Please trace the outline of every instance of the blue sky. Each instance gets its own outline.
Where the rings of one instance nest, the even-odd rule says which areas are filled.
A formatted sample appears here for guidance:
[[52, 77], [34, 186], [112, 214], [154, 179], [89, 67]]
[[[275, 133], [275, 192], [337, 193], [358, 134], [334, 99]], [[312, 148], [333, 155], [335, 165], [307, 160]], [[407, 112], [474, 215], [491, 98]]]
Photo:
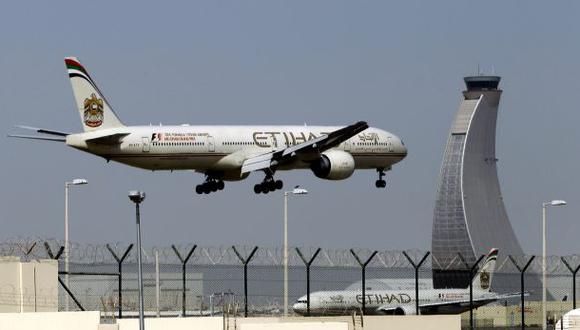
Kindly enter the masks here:
[[[448, 131], [460, 101], [464, 76], [476, 73], [477, 67], [501, 75], [503, 93], [498, 123], [498, 163], [503, 196], [516, 233], [526, 252], [537, 253], [540, 247], [540, 204], [544, 199], [566, 199], [570, 205], [549, 211], [548, 251], [563, 254], [576, 253], [580, 248], [576, 233], [580, 232], [579, 137], [579, 110], [575, 97], [580, 89], [580, 26], [577, 20], [580, 5], [576, 2], [504, 1], [471, 2], [465, 1], [223, 1], [55, 2], [6, 2], [0, 15], [0, 106], [3, 115], [2, 128], [7, 134], [16, 123], [72, 131], [81, 129], [62, 57], [78, 56], [126, 124], [317, 124], [344, 125], [363, 119], [404, 139], [410, 155], [389, 173], [387, 191], [374, 188], [375, 172], [360, 172], [343, 182], [322, 182], [306, 171], [280, 174], [287, 187], [301, 183], [311, 194], [290, 200], [290, 241], [297, 245], [345, 248], [354, 246], [384, 249], [429, 248], [436, 184]], [[200, 197], [192, 191], [203, 176], [189, 172], [153, 173], [112, 163], [58, 144], [1, 138], [0, 224], [3, 237], [26, 236], [63, 237], [63, 184], [74, 177], [85, 177], [91, 184], [71, 191], [71, 236], [73, 241], [95, 243], [134, 240], [133, 209], [125, 195], [135, 187], [149, 194], [143, 206], [144, 240], [150, 245], [168, 245], [172, 243], [281, 245], [282, 194], [254, 195], [251, 187], [262, 178], [254, 174], [245, 182], [227, 184], [225, 192]]]

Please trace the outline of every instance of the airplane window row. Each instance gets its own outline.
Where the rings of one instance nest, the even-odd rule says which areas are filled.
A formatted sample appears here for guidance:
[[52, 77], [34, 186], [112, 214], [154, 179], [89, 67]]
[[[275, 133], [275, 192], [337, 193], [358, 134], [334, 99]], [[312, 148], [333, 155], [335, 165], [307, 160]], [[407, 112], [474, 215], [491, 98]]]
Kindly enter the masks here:
[[221, 144], [226, 145], [253, 145], [256, 143], [252, 142], [224, 142]]
[[264, 146], [268, 145], [266, 143], [262, 143], [248, 142], [241, 141], [239, 142], [223, 142], [222, 145], [229, 145], [227, 146], [234, 145], [260, 145]]
[[153, 142], [152, 144], [155, 146], [189, 146], [204, 145], [204, 143], [202, 142]]
[[369, 143], [363, 142], [359, 142], [355, 144], [360, 146], [367, 145], [384, 145], [384, 146], [388, 145], [388, 142], [377, 142]]

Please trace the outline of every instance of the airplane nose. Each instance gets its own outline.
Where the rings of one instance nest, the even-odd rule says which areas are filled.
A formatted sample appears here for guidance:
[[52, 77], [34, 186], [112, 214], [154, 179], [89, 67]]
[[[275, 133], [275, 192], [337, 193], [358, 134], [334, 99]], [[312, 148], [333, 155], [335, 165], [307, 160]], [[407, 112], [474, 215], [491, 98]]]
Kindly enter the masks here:
[[403, 157], [406, 157], [407, 155], [407, 151], [408, 151], [402, 140], [399, 139], [400, 144], [401, 152], [403, 155]]
[[407, 155], [408, 150], [407, 149], [404, 143], [401, 139], [397, 137], [397, 142], [395, 145], [395, 149], [394, 147], [396, 153], [401, 155], [401, 159], [405, 158]]
[[300, 303], [296, 302], [298, 303], [294, 303], [292, 307], [295, 313], [302, 315], [304, 312], [306, 308], [306, 307], [304, 303]]

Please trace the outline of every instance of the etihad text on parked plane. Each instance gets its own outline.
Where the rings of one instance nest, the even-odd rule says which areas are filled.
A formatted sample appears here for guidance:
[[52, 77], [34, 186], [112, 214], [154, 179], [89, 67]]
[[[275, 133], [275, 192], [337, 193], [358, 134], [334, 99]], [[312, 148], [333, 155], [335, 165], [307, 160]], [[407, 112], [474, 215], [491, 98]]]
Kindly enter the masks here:
[[193, 170], [205, 175], [205, 181], [196, 187], [196, 193], [209, 193], [224, 189], [224, 181], [235, 181], [245, 179], [252, 171], [264, 172], [264, 179], [253, 187], [256, 193], [266, 193], [282, 188], [282, 181], [273, 179], [278, 170], [310, 169], [318, 178], [330, 180], [348, 179], [356, 169], [375, 169], [378, 173], [377, 188], [386, 188], [385, 172], [407, 155], [407, 149], [398, 137], [381, 129], [369, 127], [366, 122], [361, 121], [345, 127], [319, 126], [206, 126], [185, 125], [171, 126], [125, 126], [118, 117], [87, 71], [75, 57], [68, 57], [65, 61], [84, 129], [83, 133], [71, 133], [27, 126], [17, 126], [51, 136], [27, 135], [9, 135], [15, 137], [65, 142], [72, 147], [113, 161], [148, 170]]
[[520, 297], [521, 292], [502, 294], [491, 291], [491, 284], [499, 251], [492, 248], [482, 266], [472, 280], [472, 299], [470, 305], [470, 289], [444, 289], [424, 288], [420, 290], [418, 304], [416, 298], [416, 291], [412, 289], [384, 289], [366, 288], [365, 294], [351, 286], [348, 290], [334, 291], [320, 291], [299, 298], [293, 306], [294, 311], [301, 315], [348, 315], [361, 310], [363, 301], [366, 315], [400, 315], [423, 314], [458, 314], [496, 301]]

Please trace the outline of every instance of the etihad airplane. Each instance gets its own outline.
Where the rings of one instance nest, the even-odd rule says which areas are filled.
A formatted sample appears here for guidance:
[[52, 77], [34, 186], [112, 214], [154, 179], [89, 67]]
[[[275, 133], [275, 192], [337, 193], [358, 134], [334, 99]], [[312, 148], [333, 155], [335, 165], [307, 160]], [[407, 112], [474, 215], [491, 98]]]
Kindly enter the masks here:
[[205, 181], [195, 187], [197, 194], [207, 194], [224, 189], [224, 181], [236, 181], [244, 179], [252, 172], [264, 172], [264, 180], [254, 186], [254, 193], [268, 193], [283, 188], [283, 181], [274, 179], [275, 173], [280, 170], [309, 169], [320, 179], [341, 180], [349, 178], [356, 169], [375, 169], [379, 175], [374, 185], [378, 188], [386, 188], [386, 182], [383, 178], [392, 165], [401, 161], [407, 155], [407, 150], [400, 138], [381, 129], [369, 127], [366, 122], [360, 121], [346, 127], [314, 126], [199, 126], [185, 124], [174, 126], [125, 126], [114, 111], [90, 75], [76, 57], [66, 57], [65, 61], [84, 131], [78, 134], [27, 126], [16, 126], [46, 135], [8, 135], [13, 137], [63, 142], [72, 147], [110, 160], [147, 170], [192, 170], [205, 175]]
[[[365, 315], [417, 315], [414, 288], [406, 289], [384, 290], [365, 290]], [[458, 314], [469, 310], [469, 289], [429, 289], [421, 288], [419, 292], [419, 314]], [[363, 298], [360, 289], [357, 290], [351, 286], [352, 290], [315, 292], [310, 295], [310, 315], [347, 315], [362, 309]], [[498, 253], [498, 249], [492, 249], [487, 256], [483, 265], [473, 280], [472, 284], [473, 290], [473, 308], [476, 308], [498, 300], [520, 297], [520, 293], [506, 294], [499, 294], [490, 291], [494, 271]], [[307, 315], [307, 296], [302, 296], [293, 305], [294, 312], [300, 315]]]

